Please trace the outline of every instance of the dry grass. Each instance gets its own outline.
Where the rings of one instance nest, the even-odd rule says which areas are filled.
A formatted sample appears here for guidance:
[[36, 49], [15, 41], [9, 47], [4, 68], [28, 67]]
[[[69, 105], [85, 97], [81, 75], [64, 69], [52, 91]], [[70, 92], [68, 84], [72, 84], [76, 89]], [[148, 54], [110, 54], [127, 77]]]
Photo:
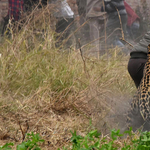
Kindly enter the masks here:
[[[17, 33], [12, 31], [11, 38], [5, 37], [0, 45], [0, 52], [2, 56], [0, 58], [0, 133], [0, 146], [9, 141], [20, 143], [24, 139], [25, 133], [33, 131], [40, 134], [45, 141], [45, 142], [42, 146], [44, 150], [48, 149], [53, 150], [68, 144], [71, 135], [69, 130], [77, 130], [79, 134], [83, 134], [89, 130], [89, 120], [92, 119], [93, 123], [92, 129], [99, 119], [103, 119], [111, 109], [111, 105], [106, 101], [114, 97], [118, 97], [121, 95], [131, 95], [135, 90], [133, 83], [127, 72], [127, 64], [129, 57], [123, 54], [121, 54], [119, 48], [112, 49], [108, 52], [109, 56], [104, 56], [99, 59], [84, 57], [85, 61], [85, 65], [83, 62], [80, 51], [71, 47], [69, 52], [63, 49], [64, 44], [60, 49], [55, 47], [55, 42], [54, 21], [50, 14], [49, 9], [40, 10], [35, 9], [30, 16], [27, 17], [27, 21], [23, 24], [23, 29]], [[103, 132], [100, 123], [99, 129]]]

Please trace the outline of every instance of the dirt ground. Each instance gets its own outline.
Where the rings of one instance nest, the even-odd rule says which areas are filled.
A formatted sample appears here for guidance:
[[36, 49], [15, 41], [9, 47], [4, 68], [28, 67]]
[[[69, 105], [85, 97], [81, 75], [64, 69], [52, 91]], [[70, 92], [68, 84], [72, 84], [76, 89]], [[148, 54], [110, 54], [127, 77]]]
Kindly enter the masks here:
[[[91, 95], [89, 94], [84, 95], [80, 100], [71, 105], [65, 104], [67, 105], [59, 108], [51, 106], [49, 103], [45, 103], [38, 101], [38, 109], [36, 104], [34, 109], [33, 107], [30, 113], [30, 107], [19, 102], [20, 101], [16, 102], [19, 108], [16, 112], [9, 106], [12, 105], [13, 99], [9, 99], [10, 103], [9, 105], [4, 105], [0, 107], [0, 133], [1, 131], [0, 138], [0, 145], [3, 145], [8, 142], [14, 142], [16, 145], [24, 141], [26, 133], [30, 133], [32, 131], [35, 133], [40, 133], [40, 135], [45, 141], [41, 147], [45, 150], [54, 150], [65, 145], [67, 145], [70, 140], [71, 136], [70, 131], [76, 129], [79, 135], [84, 135], [89, 125], [90, 117], [92, 121], [92, 126], [97, 129], [104, 134], [110, 133], [110, 130], [114, 128], [124, 131], [126, 127], [125, 124], [125, 114], [129, 107], [129, 102], [131, 97], [124, 95], [120, 96], [120, 95], [116, 96], [115, 94], [110, 94], [108, 90], [108, 94], [106, 96], [107, 90], [106, 93], [100, 93], [95, 97], [96, 92]], [[27, 100], [27, 102], [31, 102], [31, 100]]]

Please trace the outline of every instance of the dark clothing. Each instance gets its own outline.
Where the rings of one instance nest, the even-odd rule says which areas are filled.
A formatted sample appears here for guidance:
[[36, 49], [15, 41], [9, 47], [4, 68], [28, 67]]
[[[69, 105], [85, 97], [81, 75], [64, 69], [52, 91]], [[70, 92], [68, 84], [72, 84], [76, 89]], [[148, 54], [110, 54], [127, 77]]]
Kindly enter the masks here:
[[[87, 4], [87, 0], [76, 0], [76, 2], [78, 7], [78, 13], [80, 17], [80, 21], [79, 21], [81, 26], [86, 21], [86, 4]], [[83, 28], [85, 28], [85, 26]], [[86, 26], [87, 26], [87, 25]]]
[[1, 34], [3, 36], [6, 29], [7, 25], [9, 21], [9, 16], [7, 14], [7, 16], [3, 18], [3, 24]]
[[18, 21], [22, 11], [23, 11], [23, 9], [24, 1], [22, 0], [9, 0], [9, 7], [8, 14], [9, 18], [14, 19], [16, 21]]
[[133, 39], [131, 40], [136, 41], [138, 36], [139, 34], [140, 36], [140, 23], [141, 22], [138, 21], [134, 22], [131, 26], [127, 26], [127, 31], [130, 39]]
[[124, 1], [122, 0], [104, 0], [105, 8], [103, 10], [107, 12], [110, 16], [118, 16], [118, 11], [120, 15], [126, 15], [127, 13], [124, 5]]
[[[62, 46], [62, 41], [67, 39], [73, 30], [75, 24], [74, 23], [74, 13], [69, 5], [66, 0], [58, 0], [54, 1], [54, 0], [52, 2], [53, 5], [54, 3], [56, 10], [54, 10], [53, 15], [57, 18], [56, 29], [55, 31], [58, 33], [59, 33], [56, 38], [59, 39], [56, 44], [56, 47]], [[66, 45], [65, 43], [66, 48], [69, 48], [72, 43], [71, 38], [69, 38], [67, 42], [66, 40]], [[60, 34], [61, 33], [63, 34]]]
[[140, 41], [140, 42], [135, 45], [131, 53], [130, 54], [131, 57], [128, 64], [128, 71], [130, 75], [135, 83], [136, 87], [138, 87], [140, 83], [143, 76], [143, 74], [144, 66], [147, 60], [147, 46], [149, 45], [150, 41], [150, 30], [149, 32], [145, 34], [145, 35]]
[[[27, 11], [32, 11], [32, 8], [33, 10], [38, 3], [39, 5], [40, 0], [25, 0], [24, 3], [24, 10]], [[39, 6], [38, 4], [38, 8], [42, 8], [40, 7], [45, 6], [47, 5], [47, 0], [41, 0], [41, 2]]]
[[86, 9], [86, 17], [87, 19], [95, 17], [94, 18], [101, 20], [105, 20], [107, 17], [106, 12], [102, 12], [101, 9], [101, 8], [103, 5], [103, 1], [101, 0], [87, 0]]
[[[121, 27], [124, 33], [125, 36], [126, 34], [127, 17], [127, 13], [124, 5], [124, 1], [122, 0], [104, 0], [104, 3], [105, 7], [102, 7], [102, 11], [106, 11], [108, 14], [108, 20], [106, 25], [106, 29], [107, 37], [109, 37], [107, 41], [107, 44], [110, 45], [111, 45], [111, 44], [116, 46], [115, 42], [120, 40], [119, 39], [122, 37], [121, 31]], [[122, 43], [121, 45], [123, 45]], [[120, 42], [121, 44], [121, 41]]]
[[[9, 20], [10, 19], [13, 21], [11, 22], [15, 27], [15, 21], [18, 21], [21, 16], [22, 11], [23, 13], [24, 4], [24, 0], [10, 0], [8, 1], [9, 3], [8, 13], [7, 16], [3, 18], [4, 20], [2, 31], [2, 33], [0, 34], [4, 35], [4, 33], [7, 27]], [[10, 34], [9, 30], [10, 32], [9, 28], [7, 33], [8, 35]]]
[[81, 17], [81, 15], [85, 17], [86, 13], [86, 6], [87, 0], [76, 0], [76, 1], [78, 8], [78, 13]]
[[[74, 29], [74, 22], [73, 24], [74, 18], [64, 18], [66, 19], [61, 18], [57, 18], [58, 20], [58, 22], [56, 24], [56, 30], [54, 30], [58, 33], [59, 33], [56, 38], [56, 41], [57, 41], [55, 47], [56, 46], [57, 47], [62, 46], [62, 44], [63, 40], [66, 40]], [[70, 45], [74, 44], [72, 43], [73, 41], [72, 36], [67, 40], [65, 45], [63, 45], [65, 48], [69, 48], [70, 46]], [[57, 39], [58, 39], [59, 39], [58, 42]], [[71, 23], [71, 27], [70, 25]], [[61, 34], [62, 33], [64, 34]]]
[[148, 59], [140, 58], [130, 58], [129, 62], [128, 63], [128, 71], [136, 86], [138, 89], [138, 87], [140, 84], [141, 80], [143, 76], [143, 72], [145, 64], [147, 60]]
[[[118, 16], [109, 16], [108, 19], [108, 23], [107, 21], [106, 28], [107, 36], [110, 36], [110, 38], [108, 38], [108, 44], [113, 44], [114, 39], [115, 40], [119, 40], [120, 37], [121, 39], [121, 27], [120, 20]], [[127, 19], [127, 15], [122, 15], [121, 17], [122, 29], [124, 33], [125, 35], [126, 33], [126, 29]]]
[[[56, 32], [59, 33], [63, 32], [74, 20], [74, 18], [66, 18], [68, 19], [64, 18], [66, 19], [61, 18], [57, 18], [58, 20], [58, 22], [56, 24]], [[66, 30], [65, 34], [69, 32], [70, 32], [70, 28], [67, 30]]]

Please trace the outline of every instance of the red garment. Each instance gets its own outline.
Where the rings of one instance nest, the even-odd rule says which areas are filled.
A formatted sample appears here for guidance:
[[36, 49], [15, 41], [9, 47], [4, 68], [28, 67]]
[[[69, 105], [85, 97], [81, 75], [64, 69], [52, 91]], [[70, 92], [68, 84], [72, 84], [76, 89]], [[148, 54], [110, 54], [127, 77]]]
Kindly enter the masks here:
[[140, 18], [134, 11], [127, 3], [127, 2], [124, 1], [124, 3], [127, 13], [128, 16], [127, 25], [128, 26], [130, 27], [135, 20], [138, 19], [140, 20]]
[[23, 0], [9, 0], [9, 7], [8, 14], [10, 18], [15, 20], [16, 21], [19, 19], [20, 15], [23, 10], [23, 6], [24, 2]]

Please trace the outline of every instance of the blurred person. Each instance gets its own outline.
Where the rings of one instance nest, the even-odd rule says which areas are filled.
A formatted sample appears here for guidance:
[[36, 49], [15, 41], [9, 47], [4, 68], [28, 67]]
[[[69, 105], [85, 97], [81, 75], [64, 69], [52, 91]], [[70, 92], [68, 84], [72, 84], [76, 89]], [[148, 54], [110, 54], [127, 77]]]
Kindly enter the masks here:
[[58, 12], [57, 11], [56, 16], [58, 20], [58, 21], [56, 25], [56, 32], [57, 32], [59, 33], [64, 31], [68, 26], [68, 24], [69, 26], [71, 22], [72, 23], [74, 19], [74, 13], [71, 8], [68, 4], [66, 0], [64, 0], [60, 2], [60, 8]]
[[135, 12], [129, 5], [128, 3], [124, 1], [124, 3], [127, 13], [128, 17], [127, 24], [127, 31], [132, 40], [134, 40], [137, 36], [139, 32], [138, 33], [140, 26], [140, 18]]
[[[126, 27], [127, 23], [127, 14], [124, 3], [124, 0], [104, 0], [104, 7], [102, 7], [102, 11], [106, 11], [108, 15], [108, 20], [106, 25], [106, 29], [108, 40], [107, 40], [109, 45], [111, 44], [115, 46], [123, 47], [124, 45], [120, 40], [121, 36], [122, 38], [121, 30], [123, 30], [124, 35], [127, 35]], [[116, 32], [115, 30], [116, 28]]]
[[78, 16], [78, 10], [76, 0], [67, 0], [68, 3], [71, 8], [71, 9], [74, 13], [74, 17]]
[[102, 55], [104, 54], [104, 52], [100, 47], [100, 41], [99, 39], [101, 35], [101, 29], [104, 24], [106, 17], [106, 12], [102, 12], [101, 9], [101, 8], [103, 5], [103, 0], [87, 0], [86, 9], [86, 20], [88, 20], [89, 28], [90, 41], [95, 41], [91, 43], [92, 45], [92, 49], [90, 51], [90, 55], [94, 55], [95, 57], [95, 51], [99, 56], [99, 54]]
[[[64, 32], [61, 38], [61, 41], [67, 38], [71, 32], [72, 30], [73, 24], [72, 26], [74, 19], [74, 13], [68, 3], [67, 0], [51, 0], [50, 3], [55, 5], [55, 8], [53, 12], [54, 18], [55, 16], [57, 20], [56, 25], [56, 29], [54, 30], [58, 33], [60, 33]], [[60, 43], [60, 41], [57, 42], [59, 43], [58, 46]], [[70, 44], [69, 41], [68, 44]], [[58, 37], [59, 39], [59, 36]]]
[[78, 13], [80, 17], [80, 24], [83, 24], [86, 20], [86, 8], [87, 0], [76, 0], [76, 1], [78, 8]]
[[4, 17], [4, 23], [2, 31], [2, 35], [3, 35], [6, 29], [7, 25], [9, 21], [9, 18], [12, 22], [13, 23], [19, 20], [23, 11], [24, 1], [25, 0], [9, 0], [8, 3], [9, 1], [8, 13], [6, 17]]
[[21, 15], [21, 14], [23, 11], [24, 0], [10, 0], [8, 1], [9, 3], [9, 7], [8, 14], [9, 18], [13, 20], [18, 21]]
[[38, 8], [42, 8], [40, 7], [48, 5], [47, 4], [47, 0], [25, 0], [24, 3], [24, 10], [27, 11], [32, 11], [34, 7], [35, 8], [38, 4]]
[[80, 37], [81, 46], [90, 42], [90, 38], [88, 37], [90, 37], [89, 30], [89, 24], [85, 21], [87, 21], [86, 18], [86, 8], [87, 0], [76, 0], [76, 1], [78, 8], [79, 22], [79, 27], [82, 26], [78, 32], [78, 36]]
[[143, 77], [143, 72], [145, 64], [147, 60], [147, 47], [150, 43], [150, 31], [148, 31], [140, 41], [140, 42], [135, 45], [132, 50], [130, 54], [130, 58], [128, 64], [128, 71], [135, 84], [135, 85], [137, 89], [140, 84], [141, 80]]

